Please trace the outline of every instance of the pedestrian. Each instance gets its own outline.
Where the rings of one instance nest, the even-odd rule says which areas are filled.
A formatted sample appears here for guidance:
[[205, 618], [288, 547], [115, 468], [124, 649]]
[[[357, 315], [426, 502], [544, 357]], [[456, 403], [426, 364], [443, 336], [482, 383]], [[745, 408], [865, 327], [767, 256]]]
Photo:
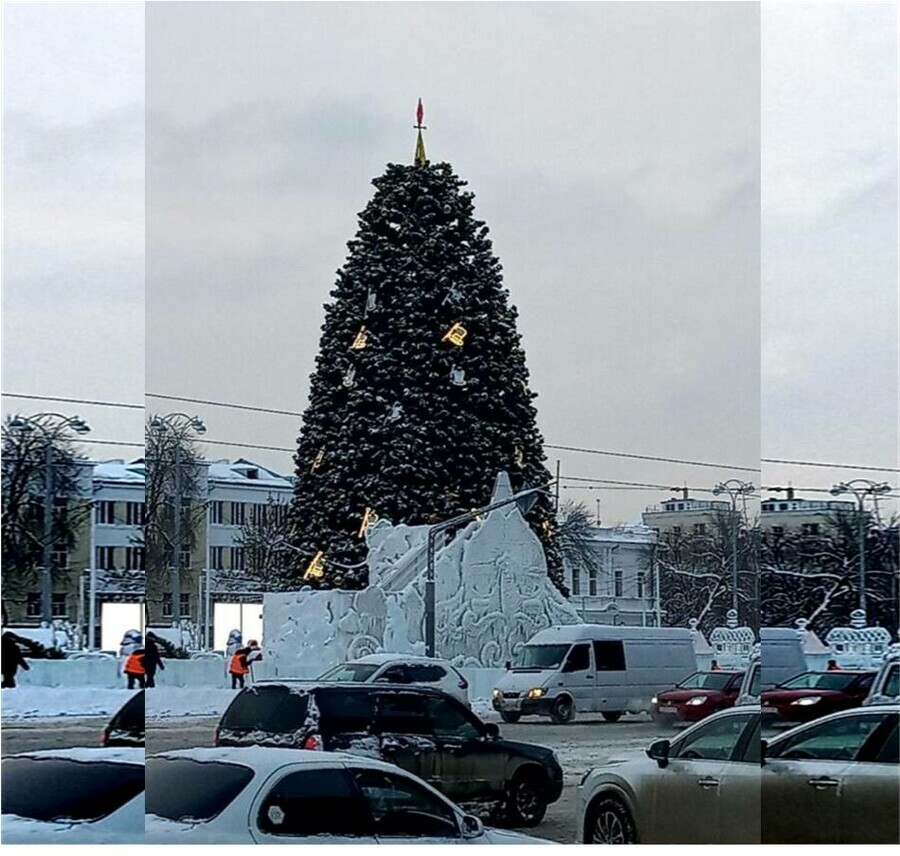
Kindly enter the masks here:
[[248, 656], [252, 650], [249, 646], [236, 649], [232, 655], [229, 665], [229, 673], [231, 676], [231, 688], [235, 689], [239, 688], [243, 689], [245, 685], [245, 677], [249, 672]]
[[835, 659], [830, 659], [827, 663], [827, 671], [842, 671], [842, 667], [839, 665]]
[[165, 666], [160, 654], [156, 635], [149, 631], [146, 635], [146, 643], [144, 647], [145, 654], [143, 662], [145, 673], [145, 682], [147, 688], [155, 688], [155, 677], [157, 669], [165, 670]]
[[716, 659], [712, 659], [710, 669], [712, 671], [721, 671], [721, 667]]
[[143, 647], [138, 647], [127, 656], [123, 670], [127, 678], [128, 683], [127, 687], [129, 690], [134, 689], [136, 683], [141, 689], [145, 688], [145, 668], [144, 664], [145, 650]]
[[16, 686], [15, 677], [20, 666], [26, 670], [30, 670], [30, 666], [24, 658], [17, 643], [19, 637], [10, 631], [5, 631], [0, 638], [0, 671], [2, 671], [2, 688], [12, 688]]

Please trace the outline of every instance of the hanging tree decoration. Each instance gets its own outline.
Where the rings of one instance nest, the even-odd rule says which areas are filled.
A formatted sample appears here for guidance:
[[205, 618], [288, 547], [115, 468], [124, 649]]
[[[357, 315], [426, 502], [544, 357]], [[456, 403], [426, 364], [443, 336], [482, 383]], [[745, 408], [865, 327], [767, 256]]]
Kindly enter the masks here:
[[524, 465], [524, 454], [521, 446], [517, 445], [516, 444], [514, 452], [514, 458], [516, 466], [520, 468]]
[[457, 346], [461, 346], [463, 345], [468, 332], [466, 328], [460, 323], [456, 321], [449, 329], [442, 338], [442, 341], [448, 341]]
[[369, 290], [367, 294], [366, 306], [365, 307], [366, 312], [371, 312], [376, 308], [377, 304], [377, 292], [373, 290]]
[[378, 516], [372, 508], [366, 507], [357, 536], [359, 538], [363, 538], [367, 530], [379, 520]]
[[459, 387], [466, 387], [465, 370], [455, 367], [451, 367], [450, 376], [450, 383]]
[[389, 412], [386, 416], [386, 422], [397, 422], [403, 415], [403, 409], [401, 404], [395, 403]]
[[367, 346], [368, 340], [368, 333], [364, 324], [362, 325], [351, 345], [350, 348], [354, 350], [362, 350]]
[[346, 371], [342, 380], [343, 386], [349, 389], [350, 388], [354, 387], [355, 383], [356, 370], [354, 366], [349, 366]]
[[325, 456], [325, 450], [323, 446], [319, 450], [314, 459], [310, 468], [310, 473], [315, 472], [322, 464], [324, 460]]
[[455, 285], [450, 287], [441, 304], [445, 305], [449, 302], [456, 303], [462, 299], [462, 293]]
[[324, 575], [324, 568], [325, 564], [324, 559], [324, 553], [320, 550], [315, 555], [307, 567], [303, 575], [303, 579], [316, 578], [321, 579]]

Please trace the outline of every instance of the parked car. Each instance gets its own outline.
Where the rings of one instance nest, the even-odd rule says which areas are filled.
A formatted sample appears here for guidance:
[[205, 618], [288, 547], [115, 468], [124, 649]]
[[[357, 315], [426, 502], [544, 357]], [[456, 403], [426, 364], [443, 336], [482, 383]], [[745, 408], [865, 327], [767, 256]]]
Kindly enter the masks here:
[[614, 761], [587, 772], [576, 793], [577, 840], [586, 843], [609, 844], [758, 844], [760, 840], [760, 715], [757, 707], [733, 707], [714, 714], [682, 731], [675, 739], [655, 741], [646, 752], [647, 757], [628, 761]]
[[889, 650], [882, 665], [874, 679], [868, 695], [862, 705], [889, 703], [900, 704], [900, 645], [893, 645]]
[[762, 670], [761, 669], [760, 646], [758, 642], [753, 647], [746, 670], [745, 670], [735, 704], [739, 706], [760, 704]]
[[2, 839], [4, 844], [134, 844], [144, 841], [144, 750], [139, 748], [108, 749], [94, 747], [18, 753], [2, 759], [2, 790], [0, 796]]
[[679, 720], [690, 722], [698, 721], [715, 712], [734, 706], [744, 675], [743, 671], [723, 671], [696, 672], [677, 684], [675, 688], [664, 691], [651, 698], [651, 717], [658, 723], [669, 723]]
[[423, 781], [393, 765], [353, 755], [327, 752], [298, 752], [288, 749], [248, 747], [227, 749], [201, 748], [173, 751], [153, 756], [147, 759], [146, 843], [151, 844], [273, 844], [309, 843], [400, 844], [538, 844], [546, 841], [515, 833], [484, 828], [479, 818], [469, 815]]
[[468, 681], [449, 661], [412, 655], [382, 654], [369, 655], [334, 667], [323, 674], [316, 680], [325, 681], [406, 684], [429, 686], [439, 689], [458, 699], [468, 707]]
[[802, 673], [769, 690], [763, 690], [761, 694], [762, 709], [766, 713], [777, 714], [778, 718], [790, 722], [806, 722], [837, 711], [860, 706], [870, 690], [876, 673], [872, 671], [841, 671], [816, 672], [812, 671]]
[[577, 713], [598, 712], [608, 721], [615, 722], [626, 712], [635, 713], [651, 710], [651, 698], [697, 670], [690, 631], [685, 629], [602, 626], [583, 624], [550, 627], [537, 633], [521, 649], [492, 692], [492, 705], [505, 722], [517, 722], [521, 716], [536, 715], [548, 716], [556, 723], [572, 722]]
[[360, 754], [394, 763], [421, 778], [467, 810], [512, 826], [534, 826], [541, 822], [548, 805], [559, 798], [562, 788], [562, 770], [552, 749], [501, 739], [496, 725], [482, 722], [456, 699], [431, 688], [377, 684], [351, 684], [270, 681], [259, 683], [238, 693], [222, 717], [214, 739], [217, 746], [264, 745]]
[[145, 743], [145, 691], [143, 690], [130, 696], [123, 706], [115, 713], [103, 731], [101, 737], [101, 744], [108, 747], [127, 746], [138, 746], [143, 747]]
[[762, 843], [851, 844], [900, 844], [900, 737], [900, 707], [894, 704], [865, 706], [832, 714], [784, 733], [762, 744]]

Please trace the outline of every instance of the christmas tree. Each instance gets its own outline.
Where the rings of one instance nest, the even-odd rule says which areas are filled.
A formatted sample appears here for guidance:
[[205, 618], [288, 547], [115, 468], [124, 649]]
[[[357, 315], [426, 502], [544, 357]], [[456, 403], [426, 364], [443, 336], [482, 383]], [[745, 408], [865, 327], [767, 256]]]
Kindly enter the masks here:
[[[291, 511], [292, 541], [308, 580], [324, 587], [355, 587], [365, 583], [365, 571], [340, 568], [361, 563], [365, 557], [364, 528], [378, 517], [412, 525], [434, 523], [488, 504], [497, 471], [507, 470], [515, 490], [547, 484], [552, 478], [547, 470], [523, 351], [498, 259], [492, 253], [487, 227], [474, 216], [473, 196], [447, 163], [432, 164], [425, 159], [419, 111], [419, 137], [414, 165], [389, 164], [385, 174], [373, 181], [376, 193], [359, 217], [359, 229], [327, 305], [320, 346], [298, 444], [295, 493]], [[561, 562], [554, 542], [552, 501], [542, 494], [527, 518], [545, 548], [553, 581], [563, 589]]]

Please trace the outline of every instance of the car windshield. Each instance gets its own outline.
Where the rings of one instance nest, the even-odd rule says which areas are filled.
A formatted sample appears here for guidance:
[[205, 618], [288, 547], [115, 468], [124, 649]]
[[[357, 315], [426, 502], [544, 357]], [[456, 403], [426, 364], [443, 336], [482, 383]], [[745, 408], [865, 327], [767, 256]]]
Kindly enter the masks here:
[[364, 682], [374, 674], [379, 667], [379, 665], [355, 663], [347, 663], [336, 666], [327, 671], [317, 679], [323, 681], [356, 682]]
[[883, 686], [882, 695], [893, 697], [900, 695], [900, 666], [894, 666], [888, 673]]
[[553, 645], [526, 645], [518, 652], [513, 663], [513, 669], [552, 669], [560, 666], [570, 647], [570, 644], [555, 644]]
[[701, 689], [720, 690], [724, 688], [732, 676], [731, 674], [719, 672], [696, 672], [677, 685], [678, 688], [693, 689]]
[[239, 693], [227, 709], [222, 719], [221, 728], [231, 730], [260, 730], [270, 733], [286, 733], [293, 732], [305, 725], [309, 704], [309, 697], [306, 691], [293, 692], [289, 687], [281, 685], [251, 687]]
[[146, 799], [146, 813], [181, 822], [206, 822], [220, 814], [238, 795], [255, 775], [250, 767], [238, 764], [221, 762], [202, 762], [187, 758], [151, 758], [146, 761], [147, 794]]
[[796, 676], [781, 684], [776, 688], [789, 690], [802, 689], [841, 690], [846, 688], [857, 676], [853, 674], [843, 674], [839, 672], [830, 672], [822, 673], [808, 672]]
[[110, 723], [110, 729], [134, 733], [144, 733], [145, 727], [145, 693], [141, 691], [130, 698], [126, 703], [114, 716]]
[[144, 767], [139, 764], [108, 762], [89, 762], [66, 758], [23, 758], [7, 758], [2, 764], [2, 794], [0, 798], [3, 813], [41, 821], [96, 821], [116, 811], [144, 790]]
[[761, 669], [757, 666], [753, 668], [750, 681], [749, 694], [754, 697], [759, 697], [761, 690]]

